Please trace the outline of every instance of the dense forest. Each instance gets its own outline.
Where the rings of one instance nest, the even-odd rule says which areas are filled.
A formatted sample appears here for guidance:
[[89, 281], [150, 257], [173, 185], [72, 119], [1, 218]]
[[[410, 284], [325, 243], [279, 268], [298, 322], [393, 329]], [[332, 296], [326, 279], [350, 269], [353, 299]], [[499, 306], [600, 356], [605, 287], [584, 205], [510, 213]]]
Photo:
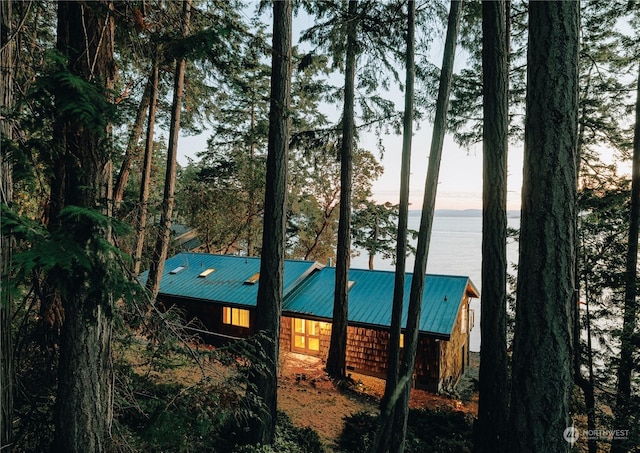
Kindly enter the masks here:
[[[0, 451], [102, 452], [159, 451], [283, 452], [342, 451], [399, 452], [640, 452], [640, 313], [637, 276], [640, 215], [640, 6], [637, 0], [548, 2], [456, 0], [286, 0], [253, 2], [240, 0], [0, 0], [1, 251], [0, 256]], [[278, 408], [284, 262], [286, 258], [335, 264], [330, 345], [324, 369], [334, 388], [346, 393], [354, 390], [346, 364], [350, 260], [357, 248], [367, 254], [372, 270], [375, 256], [389, 257], [396, 264], [384, 393], [375, 403], [375, 413], [344, 414], [342, 434], [331, 444]], [[406, 273], [426, 274], [444, 138], [449, 135], [462, 147], [481, 146], [483, 159], [481, 340], [477, 411], [471, 416], [409, 409], [425, 280], [417, 277], [405, 286]], [[168, 309], [157, 301], [167, 258], [181, 250], [174, 236], [183, 225], [197, 232], [200, 252], [260, 258], [256, 335], [218, 347], [207, 346], [181, 311]], [[408, 228], [412, 139], [420, 124], [433, 128], [418, 232]], [[507, 161], [510, 149], [524, 149], [520, 230], [507, 229]], [[382, 173], [381, 153], [393, 153], [402, 163], [397, 204], [376, 202], [371, 186]], [[206, 145], [181, 166], [177, 159], [181, 136], [207, 135]], [[519, 262], [507, 262], [507, 241], [519, 241]], [[384, 136], [401, 135], [402, 149], [384, 149]], [[363, 136], [376, 137], [377, 147], [365, 149]], [[414, 269], [405, 269], [407, 255], [415, 254]]]

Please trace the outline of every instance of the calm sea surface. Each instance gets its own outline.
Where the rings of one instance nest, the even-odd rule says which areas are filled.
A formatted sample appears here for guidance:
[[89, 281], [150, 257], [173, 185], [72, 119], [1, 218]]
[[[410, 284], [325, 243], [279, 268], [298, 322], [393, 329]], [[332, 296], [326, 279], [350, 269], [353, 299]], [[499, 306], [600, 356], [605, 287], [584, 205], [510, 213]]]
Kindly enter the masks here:
[[[435, 215], [427, 265], [427, 272], [433, 274], [458, 275], [468, 276], [481, 292], [481, 264], [482, 218], [477, 216], [446, 217]], [[470, 347], [471, 351], [479, 351], [480, 345], [480, 304], [478, 299], [473, 299], [471, 305], [475, 313], [475, 325], [471, 332]], [[352, 257], [351, 268], [368, 268], [368, 255], [360, 250], [360, 255]], [[390, 259], [386, 260], [380, 256], [376, 256], [373, 268], [381, 270], [396, 270]], [[510, 241], [507, 247], [507, 256], [509, 264], [516, 262], [518, 253], [517, 243]], [[420, 211], [411, 211], [409, 215], [409, 228], [418, 231], [420, 222]], [[406, 272], [413, 272], [414, 262], [414, 255], [407, 258]], [[519, 218], [508, 218], [508, 227], [519, 228]], [[413, 241], [415, 246], [417, 241]]]

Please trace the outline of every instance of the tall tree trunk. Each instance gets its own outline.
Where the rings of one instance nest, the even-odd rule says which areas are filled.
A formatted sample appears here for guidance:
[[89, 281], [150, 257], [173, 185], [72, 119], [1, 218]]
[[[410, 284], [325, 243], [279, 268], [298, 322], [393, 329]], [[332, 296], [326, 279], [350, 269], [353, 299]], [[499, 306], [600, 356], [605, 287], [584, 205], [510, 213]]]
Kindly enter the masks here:
[[[616, 402], [615, 412], [617, 429], [629, 429], [635, 423], [631, 419], [635, 418], [637, 424], [638, 416], [633, 417], [632, 412], [631, 390], [632, 374], [634, 369], [633, 354], [638, 340], [634, 340], [637, 321], [637, 272], [638, 238], [640, 222], [640, 69], [639, 71], [636, 105], [636, 121], [634, 133], [634, 146], [632, 162], [632, 179], [628, 244], [625, 273], [624, 311], [621, 341], [620, 362], [617, 375]], [[611, 453], [621, 453], [629, 449], [632, 445], [625, 445], [624, 439], [613, 439]]]
[[[183, 93], [184, 89], [184, 77], [186, 62], [184, 55], [180, 55], [177, 60], [174, 78], [174, 87], [173, 100], [167, 157], [167, 163], [161, 216], [158, 235], [153, 254], [146, 286], [151, 295], [154, 302], [159, 290], [169, 245], [174, 203], [177, 165], [177, 154]], [[192, 0], [182, 0], [183, 10], [183, 27], [182, 34], [184, 38], [188, 35], [190, 19], [191, 4]]]
[[148, 80], [139, 105], [135, 120], [132, 126], [126, 150], [114, 188], [114, 205], [117, 210], [122, 201], [133, 161], [137, 158], [138, 154], [137, 148], [144, 125], [145, 115], [150, 103], [153, 82], [152, 77]]
[[447, 114], [453, 74], [454, 60], [461, 15], [462, 1], [451, 1], [439, 86], [428, 167], [418, 240], [417, 250], [410, 290], [408, 311], [405, 332], [404, 352], [401, 367], [397, 393], [399, 395], [396, 404], [392, 430], [391, 451], [400, 453], [404, 451], [409, 405], [410, 391], [412, 383], [419, 332], [419, 324], [424, 288], [427, 263], [434, 214], [439, 172], [446, 127]]
[[507, 223], [506, 201], [507, 195], [508, 105], [508, 38], [506, 25], [508, 12], [504, 0], [494, 1], [483, 0], [482, 4], [483, 20], [483, 193], [481, 339], [479, 381], [479, 406], [474, 446], [475, 452], [498, 453], [504, 451], [506, 445], [505, 438], [508, 414], [507, 399], [507, 344], [506, 335], [507, 261], [506, 255]]
[[[573, 308], [573, 331], [574, 357], [573, 370], [575, 383], [583, 392], [587, 416], [587, 429], [591, 431], [596, 429], [596, 419], [594, 385], [593, 362], [590, 317], [589, 309], [590, 303], [590, 290], [587, 272], [585, 276], [583, 289], [581, 287], [580, 274], [580, 262], [581, 248], [579, 235], [580, 227], [578, 218], [575, 226], [576, 232], [576, 248], [578, 256], [575, 271], [577, 285], [574, 297]], [[580, 312], [580, 296], [582, 289], [584, 293], [586, 311], [586, 325], [588, 368], [588, 378], [584, 377], [582, 373], [581, 319]], [[578, 151], [576, 155], [576, 173], [580, 179], [581, 171], [581, 157], [586, 127], [585, 121], [579, 121], [578, 136]], [[595, 436], [590, 436], [587, 441], [589, 453], [597, 453], [598, 443]], [[591, 79], [590, 71], [585, 79], [581, 78], [581, 90], [586, 93], [590, 91]], [[587, 114], [587, 103], [582, 103], [580, 117], [584, 118]], [[585, 262], [582, 267], [586, 267], [586, 255]]]
[[349, 0], [347, 24], [347, 44], [345, 70], [345, 93], [342, 130], [342, 139], [340, 155], [341, 167], [341, 181], [340, 204], [336, 261], [336, 274], [332, 325], [330, 346], [326, 366], [327, 371], [330, 376], [340, 379], [346, 377], [346, 356], [348, 313], [348, 278], [350, 263], [350, 243], [351, 205], [353, 162], [353, 149], [355, 137], [354, 108], [355, 93], [356, 41], [358, 24], [357, 13], [357, 0]]
[[570, 444], [563, 435], [570, 423], [569, 405], [572, 381], [572, 326], [575, 280], [576, 164], [578, 125], [578, 56], [579, 2], [532, 2], [529, 6], [529, 26], [527, 100], [525, 127], [525, 149], [522, 194], [520, 246], [512, 375], [511, 405], [508, 434], [508, 451], [529, 452], [551, 451], [555, 452], [568, 451]]
[[158, 62], [154, 62], [150, 83], [151, 89], [150, 93], [149, 108], [143, 165], [141, 178], [136, 233], [136, 247], [134, 255], [134, 274], [138, 275], [140, 271], [146, 233], [151, 173], [151, 168], [153, 157], [153, 144], [158, 92], [159, 74]]
[[[93, 271], [80, 267], [74, 270], [74, 281], [68, 281], [67, 291], [61, 293], [64, 320], [61, 331], [57, 402], [55, 416], [55, 451], [74, 452], [102, 452], [108, 448], [112, 415], [112, 391], [111, 338], [113, 302], [110, 289], [95, 282], [95, 272], [99, 272], [109, 258], [99, 253]], [[81, 119], [75, 120], [67, 117], [57, 120], [54, 126], [54, 137], [59, 150], [57, 167], [63, 170], [60, 194], [63, 198], [55, 205], [61, 209], [68, 206], [77, 206], [89, 210], [98, 208], [109, 214], [108, 204], [111, 196], [111, 167], [105, 138], [111, 132], [107, 121], [105, 128], [86, 126]], [[106, 96], [113, 86], [116, 67], [114, 59], [114, 25], [111, 2], [71, 2], [61, 1], [58, 5], [58, 49], [69, 58], [68, 69], [78, 76], [103, 88]], [[73, 237], [80, 247], [87, 249], [95, 242], [95, 236], [110, 240], [110, 231], [97, 225], [91, 225], [77, 237]], [[53, 227], [71, 230], [57, 212], [52, 213]], [[63, 94], [56, 102], [69, 102]]]
[[[380, 406], [382, 424], [377, 429], [373, 451], [383, 452], [388, 451], [395, 403], [392, 399], [397, 387], [400, 362], [400, 340], [406, 268], [406, 259], [408, 244], [408, 218], [411, 150], [412, 145], [414, 105], [415, 55], [414, 47], [415, 41], [415, 1], [409, 0], [407, 6], [407, 29], [405, 63], [406, 69], [403, 127], [403, 140], [400, 181], [400, 191], [396, 253], [396, 264], [392, 305], [392, 311], [385, 391]], [[372, 269], [372, 257], [370, 257], [371, 265]]]
[[250, 377], [253, 385], [250, 391], [255, 393], [255, 397], [262, 398], [263, 406], [249, 434], [252, 443], [271, 444], [274, 438], [277, 406], [277, 380], [279, 352], [279, 341], [283, 294], [284, 256], [286, 221], [287, 168], [290, 132], [289, 108], [290, 102], [292, 59], [292, 0], [274, 2], [273, 42], [268, 150], [265, 195], [265, 210], [262, 253], [256, 310], [261, 315], [256, 317], [256, 330], [262, 333], [260, 340], [265, 355], [266, 366], [261, 366], [262, 372], [254, 369]]
[[[12, 246], [10, 237], [0, 237], [0, 451], [11, 451], [12, 438], [13, 388], [13, 369], [11, 325], [12, 300], [7, 289], [10, 277], [9, 273], [11, 261]], [[0, 2], [0, 42], [3, 47], [0, 51], [0, 59], [1, 63], [0, 74], [0, 138], [1, 142], [13, 140], [12, 126], [7, 117], [13, 106], [14, 51], [15, 41], [12, 37], [13, 30], [12, 17], [13, 0]], [[11, 157], [6, 151], [6, 145], [2, 144], [3, 149], [0, 155], [0, 197], [3, 205], [9, 205], [13, 200], [13, 187]]]

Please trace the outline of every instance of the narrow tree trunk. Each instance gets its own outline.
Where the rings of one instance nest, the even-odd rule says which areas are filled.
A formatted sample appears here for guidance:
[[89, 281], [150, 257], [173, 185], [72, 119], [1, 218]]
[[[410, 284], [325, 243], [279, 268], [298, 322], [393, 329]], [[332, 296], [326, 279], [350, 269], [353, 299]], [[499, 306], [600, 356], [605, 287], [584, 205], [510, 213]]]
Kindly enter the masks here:
[[409, 400], [418, 341], [419, 325], [423, 294], [436, 197], [439, 171], [446, 128], [448, 106], [453, 74], [454, 60], [461, 15], [462, 1], [451, 1], [439, 86], [428, 167], [418, 240], [417, 250], [410, 292], [407, 320], [405, 331], [404, 355], [402, 361], [398, 389], [399, 393], [392, 429], [391, 451], [400, 453], [404, 451], [409, 405]]
[[342, 130], [342, 139], [340, 156], [341, 164], [341, 183], [340, 204], [336, 261], [336, 274], [333, 315], [330, 346], [326, 366], [326, 370], [330, 376], [340, 379], [346, 377], [346, 355], [348, 312], [348, 278], [350, 263], [350, 243], [351, 205], [353, 162], [353, 152], [355, 129], [354, 116], [356, 53], [356, 40], [358, 23], [357, 16], [357, 0], [350, 0], [348, 9], [347, 42], [345, 73], [345, 94]]
[[[407, 29], [405, 63], [406, 69], [403, 127], [403, 141], [400, 180], [400, 191], [396, 253], [396, 264], [392, 305], [392, 311], [385, 391], [380, 405], [381, 421], [372, 451], [383, 452], [388, 450], [391, 437], [391, 430], [395, 409], [395, 403], [392, 399], [398, 385], [400, 360], [400, 342], [406, 268], [406, 260], [408, 244], [408, 218], [411, 152], [413, 128], [414, 104], [415, 56], [414, 46], [415, 42], [415, 1], [409, 0], [407, 8]], [[370, 259], [372, 268], [372, 255]]]
[[575, 2], [532, 2], [529, 6], [529, 32], [527, 96], [520, 246], [512, 376], [511, 403], [508, 434], [508, 452], [567, 452], [570, 446], [562, 434], [570, 425], [569, 405], [572, 382], [573, 347], [572, 326], [575, 281], [576, 164], [578, 125], [578, 58], [579, 4]]
[[[57, 402], [55, 414], [55, 451], [74, 452], [103, 452], [108, 448], [112, 415], [112, 373], [110, 344], [111, 340], [113, 301], [109, 288], [93, 283], [96, 275], [80, 266], [74, 273], [76, 278], [68, 283], [68, 288], [61, 296], [64, 318], [61, 331]], [[60, 150], [58, 167], [63, 168], [62, 198], [57, 205], [60, 209], [69, 206], [78, 206], [88, 210], [99, 208], [108, 214], [111, 194], [111, 169], [105, 135], [109, 133], [110, 126], [106, 124], [106, 130], [97, 130], [72, 119], [56, 120], [54, 135]], [[110, 1], [92, 2], [58, 2], [58, 49], [69, 57], [69, 70], [88, 81], [101, 84], [107, 94], [112, 89], [116, 68], [113, 51], [114, 39], [114, 24]], [[110, 232], [94, 224], [88, 227], [85, 237], [74, 237], [80, 247], [89, 248], [95, 243], [95, 234], [110, 241]], [[53, 227], [66, 228], [58, 210], [52, 218]], [[103, 263], [94, 262], [94, 272], [99, 272], [109, 258], [99, 255]], [[57, 98], [55, 102], [66, 102]]]
[[[11, 452], [12, 437], [13, 389], [13, 349], [11, 331], [11, 318], [12, 302], [8, 288], [12, 246], [10, 237], [0, 237], [0, 244], [0, 451]], [[13, 139], [11, 124], [7, 117], [13, 105], [14, 46], [16, 41], [10, 37], [13, 33], [12, 14], [13, 0], [0, 2], [0, 15], [1, 27], [0, 42], [3, 46], [0, 55], [1, 66], [0, 71], [0, 139], [9, 141]], [[0, 156], [0, 197], [3, 205], [9, 205], [13, 199], [12, 167], [10, 157], [4, 149]]]
[[[634, 369], [633, 354], [636, 347], [634, 346], [635, 328], [637, 321], [637, 272], [638, 238], [640, 222], [640, 76], [638, 82], [636, 106], [636, 121], [634, 133], [634, 148], [632, 162], [632, 179], [629, 232], [625, 274], [625, 282], [624, 311], [621, 341], [620, 362], [618, 369], [615, 412], [617, 429], [629, 429], [632, 422], [631, 377]], [[632, 446], [625, 444], [624, 439], [613, 439], [611, 453], [622, 453]]]
[[[181, 54], [177, 60], [174, 78], [174, 89], [167, 157], [167, 164], [161, 216], [158, 235], [153, 254], [146, 286], [151, 295], [154, 302], [159, 290], [169, 245], [174, 203], [177, 165], [177, 154], [183, 93], [184, 89], [184, 76], [186, 64], [186, 58]], [[182, 35], [187, 37], [189, 28], [191, 5], [191, 0], [183, 0], [183, 26]]]
[[150, 83], [151, 89], [150, 94], [149, 109], [144, 158], [141, 179], [137, 221], [136, 228], [136, 247], [134, 255], [134, 274], [138, 275], [140, 271], [143, 252], [146, 235], [146, 231], [151, 173], [151, 166], [153, 158], [153, 143], [157, 103], [159, 70], [157, 62], [154, 62]]
[[115, 209], [119, 208], [123, 198], [125, 189], [128, 179], [133, 161], [137, 158], [139, 153], [137, 152], [138, 144], [143, 129], [146, 112], [150, 103], [153, 81], [151, 76], [147, 83], [140, 102], [134, 123], [133, 123], [125, 153], [115, 185], [114, 190], [114, 203]]
[[261, 315], [256, 317], [256, 330], [264, 336], [260, 340], [265, 356], [266, 366], [260, 366], [262, 371], [254, 369], [250, 376], [253, 386], [249, 392], [255, 392], [255, 396], [262, 399], [263, 407], [248, 434], [252, 443], [271, 444], [274, 438], [277, 407], [277, 382], [279, 351], [279, 341], [283, 294], [284, 256], [286, 221], [287, 168], [290, 132], [289, 108], [290, 102], [292, 59], [292, 0], [274, 2], [273, 43], [267, 167], [265, 195], [265, 210], [262, 253], [256, 311]]
[[508, 12], [504, 0], [494, 1], [483, 0], [482, 5], [483, 17], [483, 180], [482, 274], [481, 339], [479, 382], [479, 407], [474, 446], [475, 452], [498, 453], [504, 451], [506, 444], [505, 437], [508, 414], [507, 395], [507, 351], [506, 328], [507, 270], [506, 245], [507, 237], [507, 214], [506, 210], [507, 190], [508, 106], [508, 39], [506, 25]]

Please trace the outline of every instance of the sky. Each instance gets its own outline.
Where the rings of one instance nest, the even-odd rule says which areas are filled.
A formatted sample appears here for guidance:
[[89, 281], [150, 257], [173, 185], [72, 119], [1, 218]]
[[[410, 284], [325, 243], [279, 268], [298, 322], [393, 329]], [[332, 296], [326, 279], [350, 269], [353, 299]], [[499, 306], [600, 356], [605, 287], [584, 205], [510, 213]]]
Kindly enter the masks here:
[[[445, 139], [442, 157], [436, 201], [436, 209], [482, 209], [482, 144], [478, 144], [468, 150], [458, 147], [449, 134]], [[402, 139], [401, 135], [386, 135], [382, 139], [385, 150], [384, 156], [380, 156], [376, 145], [377, 139], [371, 134], [363, 133], [360, 138], [359, 146], [372, 152], [384, 167], [384, 173], [373, 185], [372, 191], [374, 200], [379, 203], [390, 202], [395, 204], [399, 203], [399, 186], [401, 163]], [[423, 201], [424, 191], [432, 129], [429, 123], [425, 122], [421, 124], [414, 124], [414, 135], [412, 145], [410, 188], [410, 209], [421, 209]], [[522, 147], [513, 146], [509, 149], [507, 209], [519, 209], [522, 178]], [[197, 152], [206, 149], [206, 141], [210, 134], [206, 131], [202, 135], [193, 137], [180, 137], [178, 149], [178, 160], [181, 165], [186, 165], [188, 157], [194, 158]], [[294, 17], [293, 25], [294, 45], [301, 30], [311, 26], [311, 19], [307, 16]], [[440, 67], [444, 45], [444, 36], [434, 39], [432, 60]], [[329, 111], [328, 119], [333, 122], [338, 122], [341, 112], [333, 106]], [[404, 103], [401, 91], [397, 90], [391, 96], [400, 110]], [[459, 50], [456, 56], [456, 72], [464, 65], [465, 55]], [[251, 12], [246, 12], [248, 18]]]

